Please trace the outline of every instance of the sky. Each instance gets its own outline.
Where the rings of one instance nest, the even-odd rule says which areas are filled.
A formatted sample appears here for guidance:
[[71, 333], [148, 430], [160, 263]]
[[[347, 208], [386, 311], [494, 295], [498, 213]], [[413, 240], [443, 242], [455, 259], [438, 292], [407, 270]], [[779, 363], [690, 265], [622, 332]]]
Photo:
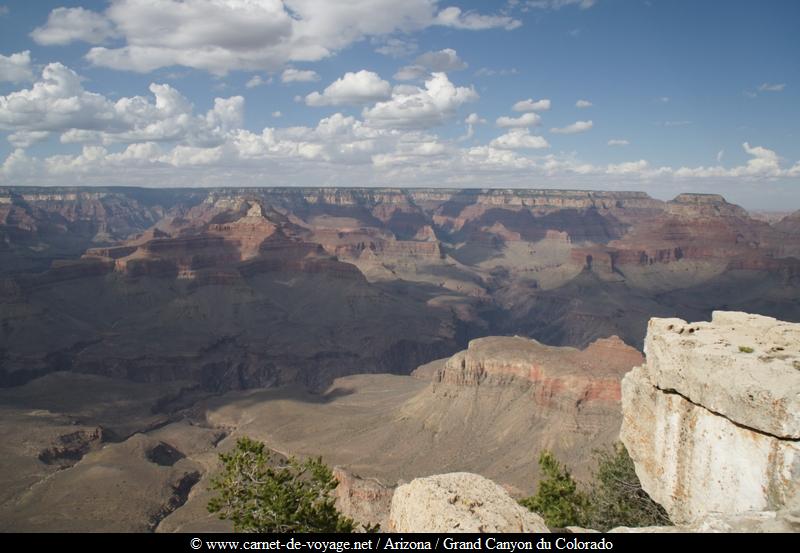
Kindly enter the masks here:
[[512, 0], [487, 2], [448, 0], [139, 0], [0, 1], [0, 185], [273, 186], [331, 186], [557, 188], [643, 191], [665, 200], [683, 192], [717, 193], [750, 209], [797, 210], [800, 206], [800, 2], [793, 0]]

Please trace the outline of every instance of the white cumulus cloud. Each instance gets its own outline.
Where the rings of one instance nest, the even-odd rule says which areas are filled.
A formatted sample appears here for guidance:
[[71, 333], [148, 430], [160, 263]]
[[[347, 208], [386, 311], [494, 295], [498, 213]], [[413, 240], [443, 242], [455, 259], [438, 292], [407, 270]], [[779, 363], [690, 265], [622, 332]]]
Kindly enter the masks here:
[[[112, 0], [104, 12], [75, 8], [57, 8], [51, 12], [47, 22], [31, 34], [40, 44], [66, 44], [77, 40], [99, 45], [110, 38], [122, 38], [122, 45], [92, 47], [87, 54], [89, 61], [99, 66], [142, 72], [178, 65], [204, 70], [221, 75], [233, 70], [277, 70], [288, 63], [320, 61], [365, 38], [383, 39], [397, 33], [407, 33], [435, 26], [443, 26], [466, 30], [501, 28], [510, 30], [519, 26], [521, 22], [505, 15], [487, 15], [452, 7], [438, 10], [438, 0], [361, 0], [349, 2], [334, 2], [323, 0]], [[397, 52], [396, 45], [387, 52]]]
[[391, 85], [374, 72], [363, 70], [356, 72], [349, 72], [326, 87], [322, 93], [312, 92], [305, 97], [306, 105], [313, 106], [363, 105], [387, 98], [391, 95]]
[[16, 83], [35, 80], [31, 65], [30, 51], [27, 50], [6, 56], [0, 54], [0, 82], [9, 82]]
[[13, 131], [11, 140], [21, 144], [41, 135], [19, 133], [63, 133], [61, 142], [99, 141], [110, 142], [159, 141], [184, 141], [203, 145], [221, 142], [223, 133], [242, 124], [243, 120], [244, 99], [239, 96], [215, 99], [213, 108], [204, 115], [194, 115], [192, 104], [171, 85], [152, 83], [149, 88], [154, 100], [140, 96], [126, 97], [113, 101], [102, 95], [85, 90], [78, 75], [74, 71], [59, 63], [51, 63], [44, 68], [40, 79], [30, 88], [17, 91], [0, 97], [0, 130]]
[[0, 168], [0, 178], [4, 177], [11, 179], [34, 178], [40, 175], [43, 170], [43, 165], [39, 159], [29, 157], [23, 149], [19, 148], [11, 152]]
[[650, 169], [650, 163], [645, 160], [637, 160], [639, 161], [625, 162], [618, 164], [608, 164], [606, 171], [607, 173], [613, 175], [621, 175], [640, 174], [645, 172]]
[[364, 108], [363, 115], [368, 124], [378, 127], [401, 128], [428, 128], [442, 124], [451, 118], [459, 107], [465, 103], [477, 100], [479, 96], [472, 87], [457, 87], [450, 81], [445, 73], [434, 73], [425, 83], [425, 88], [406, 86], [394, 88], [391, 99], [375, 104], [372, 108]]
[[487, 123], [486, 119], [482, 118], [476, 113], [472, 113], [465, 118], [464, 122], [467, 126], [467, 130], [466, 134], [458, 138], [462, 141], [471, 139], [474, 135], [474, 126], [478, 124], [485, 124]]
[[584, 99], [580, 99], [576, 102], [575, 106], [580, 109], [583, 109], [591, 107], [593, 105], [592, 102]]
[[59, 7], [50, 12], [46, 24], [33, 30], [30, 35], [36, 43], [43, 45], [63, 45], [78, 41], [87, 42], [93, 44], [99, 44], [118, 35], [113, 22], [101, 14], [80, 7], [74, 8]]
[[548, 99], [534, 100], [530, 98], [519, 101], [513, 105], [512, 109], [517, 112], [531, 112], [546, 111], [551, 108], [551, 101]]
[[[800, 178], [800, 161], [785, 167], [776, 153], [762, 146], [742, 145], [750, 157], [746, 164], [734, 167], [681, 167], [655, 166], [643, 159], [605, 165], [595, 165], [581, 161], [573, 154], [533, 155], [544, 145], [525, 130], [515, 129], [487, 144], [461, 147], [426, 131], [375, 128], [353, 117], [337, 113], [321, 120], [315, 127], [264, 128], [259, 134], [240, 128], [227, 132], [223, 143], [211, 146], [147, 142], [133, 143], [121, 149], [87, 144], [79, 154], [52, 155], [44, 158], [29, 157], [23, 149], [15, 149], [0, 166], [0, 180], [23, 184], [106, 184], [111, 178], [115, 182], [141, 185], [157, 181], [165, 186], [212, 185], [232, 179], [250, 185], [263, 184], [264, 180], [278, 178], [305, 185], [324, 183], [331, 186], [350, 184], [354, 181], [387, 185], [387, 183], [439, 186], [497, 185], [515, 187], [523, 180], [542, 175], [560, 187], [603, 183], [663, 190], [664, 185], [674, 181], [682, 188], [688, 180], [708, 188], [719, 182], [739, 181], [745, 183]], [[347, 170], [331, 171], [331, 164], [337, 164]]]
[[491, 141], [490, 146], [494, 148], [507, 149], [542, 149], [550, 146], [546, 139], [540, 136], [531, 135], [529, 129], [512, 129], [507, 133], [498, 137]]
[[755, 175], [777, 175], [780, 171], [780, 159], [775, 151], [759, 146], [751, 146], [748, 142], [744, 142], [742, 145], [746, 153], [751, 156], [746, 165], [742, 170], [742, 174]]
[[564, 127], [558, 128], [551, 128], [550, 131], [555, 134], [576, 134], [586, 132], [593, 127], [593, 123], [590, 119], [590, 121], [578, 121]]
[[750, 158], [746, 164], [730, 168], [719, 165], [710, 167], [681, 167], [674, 172], [675, 176], [682, 178], [700, 178], [729, 177], [762, 178], [793, 177], [792, 169], [786, 170], [781, 167], [780, 159], [776, 152], [761, 146], [751, 146], [747, 141], [741, 145]]
[[407, 134], [395, 144], [394, 150], [384, 153], [379, 153], [372, 156], [372, 162], [375, 167], [382, 168], [405, 166], [413, 169], [423, 163], [427, 165], [434, 164], [438, 162], [446, 164], [451, 161], [454, 151], [446, 145], [437, 141], [436, 137], [423, 133], [412, 133]]
[[460, 58], [455, 49], [447, 48], [439, 51], [430, 51], [420, 55], [416, 58], [415, 63], [424, 67], [433, 72], [444, 72], [461, 70], [467, 68], [467, 64]]
[[626, 146], [630, 144], [629, 140], [623, 139], [611, 139], [607, 142], [608, 146]]
[[6, 96], [0, 96], [0, 129], [18, 131], [56, 131], [71, 128], [96, 129], [106, 126], [115, 119], [113, 103], [103, 96], [85, 91], [78, 76], [74, 71], [59, 63], [51, 63], [44, 68], [41, 77], [31, 88], [13, 92]]
[[271, 83], [271, 78], [265, 79], [259, 75], [255, 75], [248, 80], [245, 85], [247, 89], [258, 87], [267, 84]]
[[26, 149], [32, 145], [45, 140], [50, 136], [50, 132], [46, 131], [19, 131], [9, 135], [8, 138], [9, 143], [15, 148], [20, 149]]
[[510, 30], [516, 29], [522, 25], [521, 21], [508, 16], [500, 15], [483, 15], [472, 11], [464, 12], [459, 7], [447, 7], [439, 12], [435, 19], [435, 24], [458, 29], [473, 30], [481, 30], [499, 28]]
[[310, 70], [299, 70], [295, 68], [286, 68], [281, 75], [281, 80], [283, 83], [300, 82], [317, 82], [320, 78], [316, 71]]
[[541, 122], [541, 118], [538, 114], [530, 112], [532, 113], [526, 113], [516, 118], [505, 116], [499, 117], [496, 121], [496, 126], [503, 128], [521, 128], [539, 125]]

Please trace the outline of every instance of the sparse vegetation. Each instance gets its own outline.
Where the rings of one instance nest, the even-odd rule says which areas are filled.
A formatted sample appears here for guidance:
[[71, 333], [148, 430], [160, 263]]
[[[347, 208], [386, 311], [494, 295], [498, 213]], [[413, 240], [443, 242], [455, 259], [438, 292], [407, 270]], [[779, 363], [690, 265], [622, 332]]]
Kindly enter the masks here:
[[667, 514], [662, 507], [653, 501], [642, 488], [634, 469], [634, 465], [622, 443], [617, 443], [609, 450], [599, 450], [595, 452], [596, 467], [591, 482], [582, 489], [569, 472], [547, 449], [540, 454], [539, 462], [543, 476], [536, 494], [520, 501], [522, 505], [541, 515], [549, 526], [559, 528], [570, 526], [582, 526], [605, 531], [618, 526], [634, 527], [671, 524]]
[[319, 458], [311, 458], [301, 462], [294, 458], [276, 460], [264, 444], [247, 438], [240, 438], [232, 452], [220, 455], [223, 470], [211, 481], [211, 488], [219, 493], [209, 501], [208, 510], [223, 519], [232, 520], [236, 532], [353, 532], [356, 527], [354, 521], [342, 515], [336, 508], [331, 494], [338, 484], [331, 471]]
[[739, 351], [743, 353], [753, 353], [754, 351], [755, 350], [751, 347], [747, 346], [739, 346]]
[[588, 520], [588, 511], [589, 507], [588, 496], [579, 489], [569, 470], [557, 460], [550, 451], [545, 450], [541, 453], [538, 462], [543, 475], [535, 495], [521, 500], [520, 504], [542, 516], [548, 526], [560, 528], [573, 525], [580, 526], [585, 525]]
[[609, 449], [596, 451], [595, 458], [597, 463], [591, 486], [589, 526], [604, 531], [619, 526], [655, 526], [671, 525], [668, 515], [661, 505], [652, 500], [642, 488], [632, 460], [623, 444], [618, 442]]

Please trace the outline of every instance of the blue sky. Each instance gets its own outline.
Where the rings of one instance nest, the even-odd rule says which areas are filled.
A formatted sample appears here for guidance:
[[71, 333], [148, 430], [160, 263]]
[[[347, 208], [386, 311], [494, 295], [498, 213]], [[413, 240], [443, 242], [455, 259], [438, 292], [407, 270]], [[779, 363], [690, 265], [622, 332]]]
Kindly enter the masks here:
[[498, 2], [359, 0], [333, 2], [319, 0], [149, 0], [0, 2], [0, 185], [59, 184], [173, 186], [294, 185], [539, 187], [642, 190], [663, 199], [685, 191], [719, 193], [747, 208], [800, 209], [800, 38], [800, 3], [794, 1], [586, 0], [525, 0]]

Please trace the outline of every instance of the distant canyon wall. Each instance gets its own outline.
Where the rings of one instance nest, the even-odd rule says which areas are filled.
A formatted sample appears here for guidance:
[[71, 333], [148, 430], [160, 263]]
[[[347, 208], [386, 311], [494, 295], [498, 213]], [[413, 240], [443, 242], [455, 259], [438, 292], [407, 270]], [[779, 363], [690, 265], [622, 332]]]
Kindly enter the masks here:
[[[133, 188], [46, 188], [4, 187], [0, 197], [0, 386], [18, 385], [49, 372], [69, 370], [150, 382], [188, 380], [215, 391], [297, 382], [320, 389], [340, 375], [378, 372], [409, 373], [416, 365], [461, 351], [473, 337], [520, 335], [551, 345], [583, 348], [614, 335], [641, 349], [646, 321], [652, 316], [706, 319], [714, 309], [735, 309], [800, 321], [800, 229], [797, 213], [770, 224], [715, 195], [683, 194], [666, 203], [639, 192], [507, 189], [287, 188], [150, 189]], [[599, 387], [589, 395], [608, 393]]]

